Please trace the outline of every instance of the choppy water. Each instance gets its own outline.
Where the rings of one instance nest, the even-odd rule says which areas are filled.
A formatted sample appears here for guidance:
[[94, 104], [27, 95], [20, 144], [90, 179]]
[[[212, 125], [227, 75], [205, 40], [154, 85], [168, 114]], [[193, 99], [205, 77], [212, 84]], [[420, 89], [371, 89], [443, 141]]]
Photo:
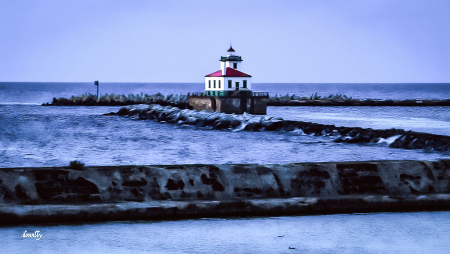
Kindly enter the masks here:
[[[125, 164], [138, 165], [155, 164], [216, 163], [253, 163], [270, 164], [296, 162], [345, 161], [396, 159], [407, 159], [432, 160], [450, 157], [449, 153], [437, 152], [427, 152], [420, 150], [392, 149], [385, 145], [365, 145], [334, 143], [332, 137], [305, 136], [297, 132], [240, 132], [213, 130], [184, 125], [175, 125], [150, 121], [137, 120], [116, 116], [102, 116], [103, 113], [116, 111], [121, 107], [48, 107], [32, 105], [2, 105], [0, 109], [0, 167], [40, 166], [66, 166], [73, 160], [78, 160], [90, 165], [121, 165]], [[304, 116], [308, 110], [298, 109], [304, 113], [299, 115], [288, 113], [297, 109], [269, 109], [285, 118], [315, 120], [313, 116], [322, 116], [321, 121], [347, 126], [349, 119], [336, 120], [324, 118], [319, 112]], [[376, 124], [383, 128], [397, 127], [381, 121], [375, 116], [360, 123]], [[435, 126], [440, 133], [448, 133], [449, 121], [444, 121], [444, 127]], [[334, 108], [329, 110], [334, 117], [343, 116], [350, 112], [336, 112]], [[418, 122], [430, 121], [425, 114]], [[358, 121], [351, 121], [359, 126]], [[358, 117], [353, 112], [352, 117]], [[321, 108], [313, 110], [327, 110]], [[403, 111], [397, 114], [403, 115]]]
[[[115, 116], [101, 116], [105, 113], [116, 111], [121, 107], [44, 107], [39, 104], [51, 101], [53, 97], [68, 97], [86, 92], [96, 93], [96, 87], [91, 83], [0, 83], [0, 167], [49, 166], [64, 166], [74, 159], [90, 165], [217, 163], [285, 163], [289, 162], [406, 159], [431, 160], [450, 157], [448, 153], [415, 150], [395, 149], [380, 145], [364, 145], [333, 143], [330, 137], [305, 136], [295, 132], [236, 132], [144, 121]], [[165, 222], [123, 222], [101, 224], [29, 227], [25, 226], [0, 228], [0, 244], [7, 253], [46, 252], [106, 252], [109, 247], [115, 252], [164, 252], [168, 253], [189, 252], [215, 253], [219, 252], [242, 253], [268, 253], [281, 252], [326, 253], [336, 252], [357, 253], [402, 252], [406, 253], [447, 252], [449, 245], [447, 238], [449, 234], [448, 212], [418, 213], [312, 216], [268, 218], [193, 220]], [[356, 126], [378, 129], [399, 128], [437, 134], [450, 135], [450, 107], [268, 107], [268, 114], [292, 120], [309, 121], [340, 126]], [[254, 84], [254, 90], [282, 94], [288, 93], [304, 96], [317, 92], [322, 95], [338, 93], [360, 98], [404, 99], [419, 98], [431, 98], [444, 99], [450, 98], [450, 84]], [[123, 84], [101, 84], [100, 93], [151, 93], [175, 94], [200, 91], [204, 88], [202, 84]], [[24, 230], [41, 230], [44, 235], [43, 240], [37, 241], [20, 237]], [[289, 250], [289, 246], [297, 248]]]
[[387, 129], [394, 128], [434, 134], [450, 136], [450, 107], [313, 107], [307, 106], [305, 107], [268, 107], [268, 114], [282, 117], [286, 119], [320, 123], [321, 124], [333, 124], [337, 126], [372, 128], [373, 129]]
[[[102, 114], [117, 110], [121, 107], [43, 107], [39, 104], [51, 101], [53, 97], [68, 97], [86, 92], [96, 93], [96, 87], [91, 83], [0, 83], [0, 163], [0, 167], [41, 166], [63, 166], [76, 159], [90, 165], [210, 163], [277, 163], [319, 161], [343, 161], [396, 159], [410, 159], [431, 160], [450, 157], [448, 153], [426, 152], [418, 150], [393, 149], [383, 146], [345, 144], [332, 142], [332, 138], [304, 136], [294, 132], [237, 132], [212, 130], [187, 126], [179, 126], [149, 121], [140, 121], [114, 116], [102, 116]], [[381, 129], [398, 128], [435, 134], [450, 135], [450, 116], [449, 107], [268, 107], [268, 115], [278, 116], [291, 120], [307, 121], [342, 126]], [[316, 91], [321, 94], [342, 93], [359, 98], [416, 98], [420, 97], [443, 98], [450, 98], [450, 85], [446, 84], [254, 84], [254, 90], [307, 95]], [[203, 84], [182, 84], [100, 83], [100, 92], [119, 93], [181, 93], [185, 94], [190, 91], [201, 91]]]

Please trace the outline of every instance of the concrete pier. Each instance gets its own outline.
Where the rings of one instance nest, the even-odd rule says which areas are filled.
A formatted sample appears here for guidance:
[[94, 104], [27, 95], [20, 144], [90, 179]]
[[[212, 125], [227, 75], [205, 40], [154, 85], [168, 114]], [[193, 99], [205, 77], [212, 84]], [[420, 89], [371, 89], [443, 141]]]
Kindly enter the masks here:
[[260, 165], [256, 164], [189, 165], [108, 166], [73, 169], [67, 167], [41, 168], [0, 168], [0, 224], [89, 221], [190, 218], [224, 216], [289, 215], [389, 211], [450, 210], [450, 160], [439, 161], [378, 161], [356, 162], [300, 163]]

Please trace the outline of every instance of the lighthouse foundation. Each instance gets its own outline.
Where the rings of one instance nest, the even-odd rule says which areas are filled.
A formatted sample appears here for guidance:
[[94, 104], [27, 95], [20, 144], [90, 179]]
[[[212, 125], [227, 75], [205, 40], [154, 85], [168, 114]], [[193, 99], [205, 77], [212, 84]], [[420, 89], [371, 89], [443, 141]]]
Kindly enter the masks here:
[[263, 115], [267, 114], [267, 104], [269, 96], [267, 92], [238, 91], [207, 91], [203, 93], [195, 93], [189, 97], [189, 104], [196, 110], [201, 111], [203, 110], [211, 112], [221, 112], [231, 114], [233, 113], [238, 114], [242, 114], [245, 112], [251, 114]]

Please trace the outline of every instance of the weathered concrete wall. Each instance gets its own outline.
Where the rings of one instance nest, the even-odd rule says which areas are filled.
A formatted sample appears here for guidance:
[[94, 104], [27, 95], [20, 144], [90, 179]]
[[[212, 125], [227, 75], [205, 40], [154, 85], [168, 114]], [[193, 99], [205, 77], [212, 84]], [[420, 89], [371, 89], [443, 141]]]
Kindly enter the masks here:
[[36, 223], [55, 222], [122, 220], [191, 218], [210, 216], [275, 215], [390, 211], [439, 210], [450, 210], [450, 159], [439, 161], [380, 161], [358, 162], [316, 163], [299, 163], [264, 165], [173, 165], [88, 167], [78, 170], [63, 167], [55, 168], [0, 168], [0, 224]]
[[266, 115], [267, 113], [267, 105], [268, 99], [262, 98], [256, 98], [254, 97], [250, 99], [247, 99], [247, 112], [258, 115]]
[[116, 166], [86, 167], [81, 170], [66, 168], [0, 168], [0, 203], [20, 203], [24, 204], [37, 203], [82, 202], [92, 201], [97, 202], [143, 201], [160, 200], [223, 200], [241, 198], [275, 198], [329, 196], [361, 194], [374, 195], [398, 195], [420, 193], [450, 193], [450, 159], [435, 162], [419, 161], [392, 161], [313, 163], [299, 163], [264, 165], [249, 164], [243, 165], [184, 165]]
[[56, 168], [0, 168], [0, 224], [84, 220], [149, 219], [196, 217], [200, 216], [304, 214], [344, 212], [396, 211], [450, 209], [450, 159], [439, 161], [380, 161], [358, 162], [316, 163], [299, 163], [264, 165], [249, 164], [243, 165], [167, 165], [86, 167], [80, 170], [62, 167]]
[[390, 211], [401, 211], [450, 210], [450, 194], [426, 194], [424, 195], [352, 195], [332, 197], [308, 197], [286, 198], [228, 200], [164, 201], [105, 203], [89, 203], [45, 205], [0, 204], [0, 225], [17, 224], [63, 223], [109, 221], [120, 220], [149, 220], [197, 218], [212, 217], [245, 216], [270, 216], [347, 213], [383, 212]]
[[202, 110], [210, 112], [213, 112], [214, 110], [214, 109], [213, 105], [215, 101], [214, 97], [191, 97], [189, 101], [189, 105], [193, 108], [200, 111]]
[[231, 97], [218, 96], [214, 97], [212, 96], [206, 97], [198, 96], [191, 96], [189, 99], [189, 103], [191, 107], [198, 111], [204, 110], [210, 112], [216, 111], [230, 114], [232, 113], [239, 114], [243, 114], [244, 112], [252, 114], [263, 115], [267, 114], [267, 106], [268, 98], [258, 97], [252, 97], [252, 93], [249, 91], [236, 91], [241, 93]]

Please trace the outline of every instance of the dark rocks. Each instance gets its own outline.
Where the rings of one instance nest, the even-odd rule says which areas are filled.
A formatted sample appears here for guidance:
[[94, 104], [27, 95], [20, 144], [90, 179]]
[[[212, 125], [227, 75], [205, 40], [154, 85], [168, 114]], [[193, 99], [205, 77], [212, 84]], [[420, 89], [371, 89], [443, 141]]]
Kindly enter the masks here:
[[215, 129], [225, 129], [229, 128], [230, 124], [231, 124], [231, 120], [225, 119], [221, 119], [223, 120], [218, 120], [214, 121], [213, 125], [211, 126]]
[[173, 95], [173, 94], [165, 96], [159, 93], [151, 95], [146, 94], [136, 95], [128, 95], [128, 97], [124, 95], [119, 95], [109, 94], [104, 95], [99, 98], [95, 95], [91, 94], [86, 94], [77, 97], [73, 96], [69, 99], [65, 98], [53, 98], [52, 102], [51, 104], [47, 103], [41, 104], [44, 106], [122, 106], [140, 104], [146, 103], [149, 104], [159, 104], [163, 106], [172, 106], [185, 109], [190, 109], [192, 108], [189, 104], [188, 96], [184, 95]]
[[387, 100], [371, 99], [363, 100], [347, 98], [346, 100], [336, 100], [328, 98], [312, 99], [300, 99], [294, 100], [289, 97], [277, 98], [272, 97], [268, 101], [267, 106], [329, 106], [327, 107], [334, 106], [450, 106], [450, 99], [442, 100]]
[[435, 150], [440, 151], [448, 151], [450, 148], [450, 137], [446, 136], [423, 133], [408, 132], [395, 140], [394, 142], [390, 144], [390, 147], [398, 148], [415, 149]]
[[[232, 120], [230, 123], [229, 127], [233, 128], [231, 129], [236, 129], [238, 127], [242, 124], [241, 121], [237, 120]], [[220, 119], [215, 119], [218, 120]]]
[[[212, 129], [242, 131], [293, 131], [300, 130], [305, 134], [319, 136], [329, 136], [334, 138], [333, 142], [358, 143], [374, 144], [383, 142], [394, 148], [419, 149], [445, 151], [450, 150], [450, 137], [423, 133], [409, 132], [399, 129], [377, 130], [370, 129], [365, 129], [358, 127], [337, 127], [333, 125], [328, 125], [306, 122], [284, 120], [280, 118], [255, 116], [247, 114], [239, 115], [228, 115], [223, 113], [187, 110], [182, 110], [178, 108], [169, 106], [165, 107], [158, 105], [138, 105], [121, 108], [117, 113], [110, 113], [122, 116], [138, 116], [138, 119], [154, 119], [171, 123], [194, 125], [198, 127], [212, 127]], [[383, 140], [397, 135], [402, 135], [398, 138], [389, 143]]]
[[[106, 94], [97, 99], [97, 95], [90, 94], [86, 94], [77, 97], [73, 96], [69, 99], [65, 98], [53, 98], [52, 103], [45, 103], [41, 105], [48, 106], [122, 106], [146, 103], [147, 104], [159, 104], [163, 106], [171, 106], [186, 109], [193, 109], [189, 104], [189, 95], [163, 95], [159, 93], [150, 95], [146, 94], [130, 95], [127, 96], [123, 95]], [[317, 95], [310, 98], [300, 98], [297, 96], [286, 96], [279, 98], [273, 98], [268, 99], [267, 106], [450, 106], [450, 99], [444, 100], [386, 100], [372, 99], [362, 100], [343, 97], [330, 96], [327, 98], [321, 98]]]
[[124, 107], [120, 109], [117, 113], [118, 114], [116, 115], [123, 116], [128, 114], [130, 110], [128, 108]]
[[368, 143], [372, 140], [371, 139], [369, 135], [364, 135], [360, 133], [358, 133], [353, 137], [345, 141], [345, 142], [350, 143]]

